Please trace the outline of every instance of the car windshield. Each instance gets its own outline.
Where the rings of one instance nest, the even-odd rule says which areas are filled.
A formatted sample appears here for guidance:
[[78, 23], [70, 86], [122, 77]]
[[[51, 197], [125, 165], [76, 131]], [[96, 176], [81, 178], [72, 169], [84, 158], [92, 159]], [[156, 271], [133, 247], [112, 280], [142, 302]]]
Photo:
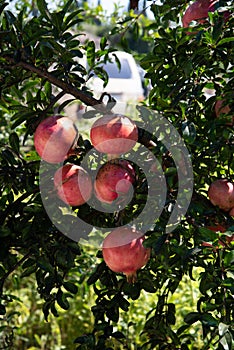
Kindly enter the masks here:
[[132, 77], [132, 73], [127, 59], [120, 59], [120, 62], [121, 66], [119, 70], [119, 68], [115, 62], [108, 62], [105, 64], [104, 64], [103, 68], [107, 73], [109, 77], [109, 78], [118, 79], [129, 79]]

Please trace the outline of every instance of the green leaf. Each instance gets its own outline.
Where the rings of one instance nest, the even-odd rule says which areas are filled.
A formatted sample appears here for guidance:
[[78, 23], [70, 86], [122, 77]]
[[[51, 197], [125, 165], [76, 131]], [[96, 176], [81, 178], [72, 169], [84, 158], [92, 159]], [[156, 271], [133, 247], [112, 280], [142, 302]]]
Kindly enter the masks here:
[[231, 251], [225, 254], [224, 261], [225, 266], [229, 266], [234, 263], [234, 250]]
[[219, 335], [222, 336], [228, 331], [229, 327], [230, 326], [221, 322], [218, 327], [219, 331]]
[[118, 331], [117, 331], [113, 333], [112, 332], [111, 336], [117, 339], [121, 339], [125, 338], [125, 336], [122, 332]]
[[65, 298], [65, 294], [60, 290], [62, 289], [59, 289], [56, 295], [56, 300], [58, 304], [62, 309], [67, 310], [69, 309], [70, 305], [66, 297]]
[[82, 118], [87, 119], [89, 119], [97, 117], [97, 111], [93, 110], [92, 110], [85, 112], [82, 116]]
[[193, 144], [195, 142], [196, 136], [196, 128], [194, 123], [187, 120], [187, 121], [182, 122], [182, 133], [183, 137], [189, 144]]
[[17, 133], [15, 132], [14, 132], [10, 134], [9, 139], [10, 147], [11, 145], [12, 149], [18, 153], [19, 153], [19, 138]]
[[175, 306], [173, 303], [168, 303], [167, 306], [168, 309], [167, 314], [167, 322], [172, 325], [175, 325], [176, 321], [175, 314], [176, 311]]
[[134, 284], [130, 284], [126, 282], [125, 282], [123, 286], [123, 292], [127, 295], [133, 300], [137, 300], [139, 298], [141, 291], [140, 284], [138, 282]]
[[109, 309], [106, 311], [106, 316], [111, 320], [115, 322], [118, 322], [119, 318], [119, 311], [118, 307], [114, 307]]
[[196, 322], [201, 319], [201, 314], [197, 312], [192, 312], [188, 314], [184, 317], [184, 320], [186, 323], [191, 325], [192, 324]]
[[29, 276], [37, 271], [38, 267], [35, 265], [37, 264], [33, 265], [25, 269], [21, 275], [21, 278], [28, 276]]
[[43, 257], [40, 257], [37, 261], [38, 266], [42, 269], [48, 272], [51, 272], [52, 274], [54, 273], [54, 269], [52, 265]]
[[105, 50], [105, 49], [107, 45], [107, 38], [106, 37], [102, 37], [100, 41], [100, 46], [101, 50]]
[[95, 61], [95, 45], [94, 41], [90, 41], [87, 46], [87, 61], [90, 68], [93, 68]]
[[230, 290], [233, 295], [234, 293], [234, 279], [230, 277], [231, 278], [227, 278], [223, 280], [221, 285], [225, 287]]
[[57, 310], [55, 306], [55, 302], [52, 302], [51, 307], [51, 312], [55, 317], [59, 317], [58, 311]]
[[63, 285], [64, 288], [69, 292], [73, 294], [77, 294], [78, 290], [78, 288], [74, 283], [67, 281], [69, 282], [64, 282]]
[[122, 295], [118, 294], [117, 293], [116, 297], [113, 298], [113, 300], [115, 300], [118, 304], [119, 306], [122, 310], [127, 312], [129, 308], [130, 304]]
[[[70, 27], [72, 22], [71, 22], [75, 16], [76, 18], [78, 14], [79, 15], [83, 10], [81, 9], [77, 9], [79, 10], [74, 11], [70, 14], [67, 17], [64, 22], [66, 25], [66, 30]], [[73, 0], [70, 1], [73, 2]], [[67, 10], [64, 11], [67, 12]]]
[[234, 340], [232, 335], [229, 331], [227, 332], [226, 332], [224, 336], [220, 339], [220, 343], [223, 347], [223, 349], [228, 350], [233, 350], [233, 342]]
[[154, 283], [153, 281], [149, 279], [144, 278], [139, 281], [139, 282], [143, 290], [144, 289], [146, 292], [151, 293], [155, 293], [156, 291], [156, 287], [155, 289]]
[[6, 149], [2, 151], [2, 159], [3, 159], [8, 163], [13, 166], [17, 164], [17, 162], [14, 155], [13, 154], [10, 150]]
[[234, 37], [227, 37], [225, 38], [224, 38], [219, 41], [218, 40], [217, 46], [223, 45], [223, 44], [234, 41]]
[[6, 307], [4, 305], [0, 304], [0, 315], [5, 315], [6, 313]]
[[16, 20], [16, 17], [12, 14], [13, 13], [9, 11], [5, 11], [5, 15], [9, 23], [10, 24], [14, 24]]
[[99, 278], [99, 274], [95, 272], [95, 273], [90, 276], [87, 281], [87, 284], [90, 285], [95, 283]]
[[209, 313], [208, 313], [201, 315], [201, 322], [206, 326], [213, 327], [218, 325], [218, 321]]
[[47, 7], [47, 2], [44, 0], [37, 0], [37, 5], [38, 9], [40, 12], [42, 16], [43, 16], [50, 21], [50, 14]]
[[43, 308], [42, 308], [45, 320], [48, 321], [49, 312], [51, 303], [51, 301], [48, 301], [43, 304]]

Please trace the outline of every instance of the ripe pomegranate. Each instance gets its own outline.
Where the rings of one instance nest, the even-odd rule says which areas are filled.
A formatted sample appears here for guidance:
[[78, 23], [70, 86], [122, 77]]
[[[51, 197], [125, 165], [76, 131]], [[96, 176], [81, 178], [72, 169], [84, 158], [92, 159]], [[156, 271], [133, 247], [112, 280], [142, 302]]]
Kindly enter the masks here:
[[182, 21], [183, 27], [189, 27], [189, 24], [193, 21], [197, 21], [201, 24], [205, 22], [205, 21], [208, 16], [208, 12], [214, 12], [214, 5], [215, 1], [213, 0], [198, 0], [194, 2], [186, 9], [186, 10], [183, 16]]
[[80, 166], [72, 164], [66, 164], [61, 167], [55, 172], [54, 177], [54, 186], [56, 191], [59, 198], [67, 204], [74, 206], [78, 206], [83, 204], [89, 200], [91, 196], [92, 190], [92, 182], [90, 177], [88, 173]]
[[234, 206], [229, 212], [230, 217], [231, 216], [234, 216]]
[[90, 138], [93, 145], [98, 151], [104, 153], [117, 155], [125, 153], [132, 149], [136, 143], [138, 136], [138, 130], [136, 124], [129, 118], [123, 115], [117, 114], [112, 115], [105, 115], [94, 122], [91, 128], [90, 133]]
[[135, 172], [131, 164], [126, 160], [115, 160], [104, 164], [98, 171], [94, 184], [95, 194], [98, 199], [102, 202], [111, 204], [113, 201], [118, 200], [121, 202], [125, 200], [128, 196], [130, 190], [135, 180]]
[[[186, 10], [183, 16], [182, 21], [183, 27], [189, 27], [189, 26], [192, 21], [196, 21], [201, 24], [205, 23], [208, 17], [208, 13], [210, 12], [214, 12], [215, 11], [217, 6], [218, 6], [218, 1], [216, 0], [198, 0], [194, 2], [186, 9]], [[224, 13], [224, 19], [227, 20], [230, 14], [226, 10]]]
[[145, 265], [148, 261], [150, 257], [151, 248], [146, 248], [142, 245], [145, 238], [143, 233], [132, 228], [124, 226], [126, 227], [119, 227], [110, 232], [106, 237], [103, 242], [102, 251], [104, 259], [107, 265], [112, 271], [117, 272], [121, 272], [125, 274], [129, 283], [134, 283], [136, 280], [136, 271]]
[[75, 125], [72, 120], [67, 117], [59, 115], [50, 116], [41, 122], [36, 129], [34, 136], [34, 145], [37, 152], [41, 158], [49, 163], [57, 163], [62, 162], [66, 158], [75, 142], [78, 137], [78, 131]]
[[234, 207], [234, 184], [226, 179], [218, 179], [211, 184], [208, 190], [208, 196], [210, 200], [213, 205], [216, 205], [221, 209], [225, 211], [229, 211], [230, 209]]

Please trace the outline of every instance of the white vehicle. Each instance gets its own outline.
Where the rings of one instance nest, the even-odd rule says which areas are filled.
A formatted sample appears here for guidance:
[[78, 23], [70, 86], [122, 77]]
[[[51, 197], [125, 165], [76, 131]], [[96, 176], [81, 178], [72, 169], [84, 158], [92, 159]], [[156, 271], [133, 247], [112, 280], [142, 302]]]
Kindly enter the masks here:
[[[113, 110], [118, 113], [122, 113], [126, 112], [127, 106], [136, 104], [144, 99], [144, 92], [142, 79], [140, 74], [139, 69], [134, 58], [131, 54], [121, 51], [117, 51], [110, 55], [111, 61], [100, 65], [107, 73], [109, 77], [108, 84], [104, 89], [104, 81], [96, 76], [95, 75], [89, 79], [87, 84], [89, 88], [93, 91], [95, 98], [99, 99], [103, 92], [110, 94], [117, 102]], [[116, 55], [120, 63], [120, 69], [114, 56]]]
[[[108, 84], [104, 88], [104, 81], [95, 75], [92, 76], [87, 82], [87, 86], [93, 93], [94, 97], [98, 100], [104, 92], [108, 93], [112, 97], [118, 102], [112, 110], [116, 113], [123, 113], [127, 114], [127, 111], [132, 112], [132, 105], [134, 109], [134, 106], [145, 98], [146, 93], [143, 81], [142, 72], [131, 54], [121, 51], [116, 51], [109, 55], [110, 61], [100, 64], [100, 65], [107, 73], [109, 77]], [[66, 112], [74, 119], [82, 115], [86, 110], [86, 105], [73, 103], [65, 108]], [[116, 61], [115, 56], [116, 55], [120, 63], [120, 69]], [[65, 95], [63, 100], [67, 99], [68, 95]], [[87, 65], [84, 62], [83, 65]], [[105, 98], [104, 102], [106, 102]]]

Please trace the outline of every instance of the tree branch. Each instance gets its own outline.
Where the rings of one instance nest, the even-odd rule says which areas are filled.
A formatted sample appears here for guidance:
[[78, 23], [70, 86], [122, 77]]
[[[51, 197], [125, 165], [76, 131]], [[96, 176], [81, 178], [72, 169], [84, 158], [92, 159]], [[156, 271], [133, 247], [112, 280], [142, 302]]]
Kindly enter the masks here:
[[11, 274], [12, 273], [26, 261], [32, 254], [32, 253], [30, 250], [28, 253], [19, 260], [14, 265], [10, 267], [8, 271], [1, 277], [0, 282], [0, 297], [2, 296], [4, 284], [6, 280]]
[[38, 68], [35, 66], [24, 61], [22, 61], [16, 62], [14, 58], [8, 55], [4, 55], [3, 58], [10, 63], [22, 68], [25, 70], [30, 71], [34, 73], [38, 76], [42, 78], [44, 78], [54, 85], [60, 88], [67, 93], [72, 95], [79, 100], [89, 106], [91, 106], [101, 112], [105, 112], [107, 111], [105, 106], [102, 101], [103, 100], [98, 100], [93, 97], [86, 94], [80, 90], [70, 84], [67, 83], [57, 78], [52, 74], [46, 70]]

